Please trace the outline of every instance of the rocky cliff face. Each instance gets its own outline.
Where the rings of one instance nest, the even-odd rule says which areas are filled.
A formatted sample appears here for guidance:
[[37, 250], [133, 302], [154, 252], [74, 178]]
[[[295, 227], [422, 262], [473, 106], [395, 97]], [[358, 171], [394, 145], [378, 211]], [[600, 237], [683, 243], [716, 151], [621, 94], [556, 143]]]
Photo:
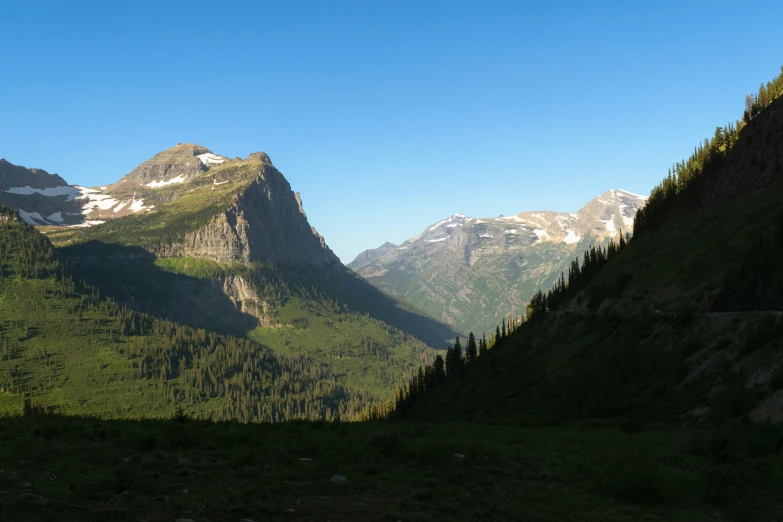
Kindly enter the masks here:
[[610, 190], [593, 199], [575, 213], [545, 211], [525, 212], [513, 216], [494, 218], [478, 218], [457, 214], [431, 225], [420, 234], [359, 267], [357, 271], [371, 283], [399, 298], [408, 301], [465, 333], [472, 330], [476, 333], [492, 329], [506, 313], [522, 313], [529, 297], [539, 288], [548, 287], [565, 270], [574, 257], [590, 246], [632, 231], [635, 213], [646, 201], [645, 197], [619, 190]]
[[265, 161], [248, 165], [245, 170], [254, 170], [248, 174], [252, 179], [235, 197], [230, 207], [213, 218], [208, 225], [187, 233], [182, 242], [163, 246], [156, 254], [169, 257], [185, 256], [207, 258], [224, 264], [241, 263], [289, 263], [293, 262], [332, 266], [339, 265], [339, 261], [320, 236], [308, 223], [299, 194], [293, 192], [288, 182], [264, 154]]
[[44, 170], [35, 168], [27, 168], [15, 165], [3, 158], [0, 161], [0, 190], [5, 191], [13, 187], [22, 187], [27, 186], [41, 188], [50, 188], [63, 186], [67, 185], [64, 179], [57, 174], [51, 174]]
[[257, 293], [245, 279], [239, 276], [233, 275], [229, 275], [218, 280], [218, 284], [222, 285], [222, 294], [228, 297], [234, 305], [237, 311], [241, 314], [246, 314], [258, 320], [258, 326], [267, 327], [274, 327], [278, 325], [270, 303], [260, 298]]

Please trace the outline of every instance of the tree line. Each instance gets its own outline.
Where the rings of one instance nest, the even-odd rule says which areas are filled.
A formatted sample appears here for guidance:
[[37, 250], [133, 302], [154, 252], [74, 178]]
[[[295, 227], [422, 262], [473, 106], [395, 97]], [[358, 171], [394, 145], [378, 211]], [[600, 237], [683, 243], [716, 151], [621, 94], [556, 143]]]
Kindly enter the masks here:
[[658, 225], [673, 208], [695, 203], [710, 185], [709, 180], [719, 172], [725, 161], [727, 154], [737, 142], [743, 128], [760, 115], [778, 98], [783, 94], [783, 65], [781, 73], [771, 81], [761, 85], [757, 93], [746, 96], [744, 112], [742, 118], [723, 127], [717, 127], [713, 136], [697, 146], [689, 158], [676, 163], [670, 168], [666, 177], [652, 190], [646, 205], [636, 213], [634, 228], [634, 235], [638, 237], [647, 233]]
[[498, 325], [488, 340], [485, 333], [478, 339], [472, 331], [467, 338], [464, 349], [459, 335], [455, 340], [454, 345], [448, 347], [445, 356], [437, 355], [433, 364], [419, 367], [418, 372], [412, 375], [406, 387], [396, 389], [394, 398], [383, 405], [373, 405], [362, 417], [370, 420], [387, 419], [403, 419], [410, 408], [444, 383], [465, 379], [466, 373], [480, 358], [493, 357], [492, 350], [496, 345], [511, 336], [524, 322], [524, 318], [510, 316], [502, 319], [502, 323]]

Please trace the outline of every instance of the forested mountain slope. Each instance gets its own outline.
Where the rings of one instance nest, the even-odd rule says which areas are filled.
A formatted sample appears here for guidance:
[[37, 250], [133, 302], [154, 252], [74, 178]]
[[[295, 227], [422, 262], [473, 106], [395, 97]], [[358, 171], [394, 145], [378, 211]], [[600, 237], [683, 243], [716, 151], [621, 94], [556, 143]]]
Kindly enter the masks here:
[[614, 245], [608, 250], [594, 250], [571, 266], [571, 279], [534, 298], [526, 322], [484, 354], [465, 364], [449, 378], [439, 374], [440, 385], [432, 382], [437, 372], [429, 371], [429, 394], [415, 384], [413, 401], [403, 401], [397, 414], [437, 418], [518, 419], [529, 415], [547, 418], [580, 417], [633, 417], [681, 422], [735, 419], [783, 421], [783, 407], [783, 209], [783, 77], [778, 77], [750, 100], [744, 119], [719, 130], [686, 160], [677, 163], [664, 182], [653, 190], [647, 206], [637, 214], [635, 237], [625, 246]]
[[20, 414], [25, 407], [50, 412], [120, 418], [171, 417], [177, 407], [194, 416], [218, 420], [273, 421], [292, 419], [327, 419], [355, 414], [365, 408], [372, 396], [364, 391], [343, 387], [325, 365], [302, 355], [278, 355], [254, 342], [187, 327], [128, 309], [100, 296], [98, 289], [79, 283], [60, 261], [49, 240], [19, 218], [15, 212], [0, 204], [0, 412]]
[[[254, 153], [243, 159], [223, 157], [195, 144], [180, 144], [151, 158], [114, 184], [94, 189], [59, 185], [55, 190], [35, 186], [37, 177], [6, 179], [5, 185], [29, 184], [7, 188], [6, 194], [25, 192], [24, 197], [55, 201], [62, 205], [80, 205], [78, 213], [59, 212], [75, 220], [41, 228], [56, 245], [60, 256], [69, 264], [76, 276], [125, 307], [190, 327], [256, 340], [281, 355], [308, 356], [328, 366], [341, 382], [379, 398], [384, 398], [422, 362], [432, 361], [432, 346], [439, 347], [454, 334], [448, 327], [402, 305], [365, 282], [343, 266], [307, 220], [300, 198], [264, 153]], [[33, 218], [27, 223], [51, 225]], [[19, 205], [30, 201], [14, 199]]]

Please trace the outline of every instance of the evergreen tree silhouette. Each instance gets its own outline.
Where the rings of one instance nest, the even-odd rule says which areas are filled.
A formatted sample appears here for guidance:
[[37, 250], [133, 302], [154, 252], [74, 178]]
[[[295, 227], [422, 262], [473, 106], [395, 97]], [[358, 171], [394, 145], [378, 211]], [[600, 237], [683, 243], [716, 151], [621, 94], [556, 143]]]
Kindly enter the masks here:
[[478, 350], [477, 345], [474, 334], [470, 332], [468, 340], [467, 352], [466, 353], [468, 362], [472, 362], [477, 358], [478, 354]]

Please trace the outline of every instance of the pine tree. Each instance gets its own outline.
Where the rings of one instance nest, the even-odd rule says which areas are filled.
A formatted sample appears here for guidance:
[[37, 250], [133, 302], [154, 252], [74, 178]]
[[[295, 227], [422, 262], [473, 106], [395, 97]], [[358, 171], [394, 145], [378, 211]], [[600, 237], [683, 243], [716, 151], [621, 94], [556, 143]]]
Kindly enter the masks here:
[[433, 364], [434, 372], [434, 380], [436, 385], [440, 384], [445, 378], [446, 374], [443, 358], [439, 355], [437, 355]]
[[476, 359], [478, 355], [478, 351], [476, 342], [474, 334], [470, 332], [468, 340], [468, 345], [466, 354], [467, 356], [467, 362], [472, 362]]
[[455, 356], [453, 348], [450, 345], [447, 350], [445, 361], [445, 367], [446, 375], [450, 376], [454, 375], [455, 371], [456, 371]]

